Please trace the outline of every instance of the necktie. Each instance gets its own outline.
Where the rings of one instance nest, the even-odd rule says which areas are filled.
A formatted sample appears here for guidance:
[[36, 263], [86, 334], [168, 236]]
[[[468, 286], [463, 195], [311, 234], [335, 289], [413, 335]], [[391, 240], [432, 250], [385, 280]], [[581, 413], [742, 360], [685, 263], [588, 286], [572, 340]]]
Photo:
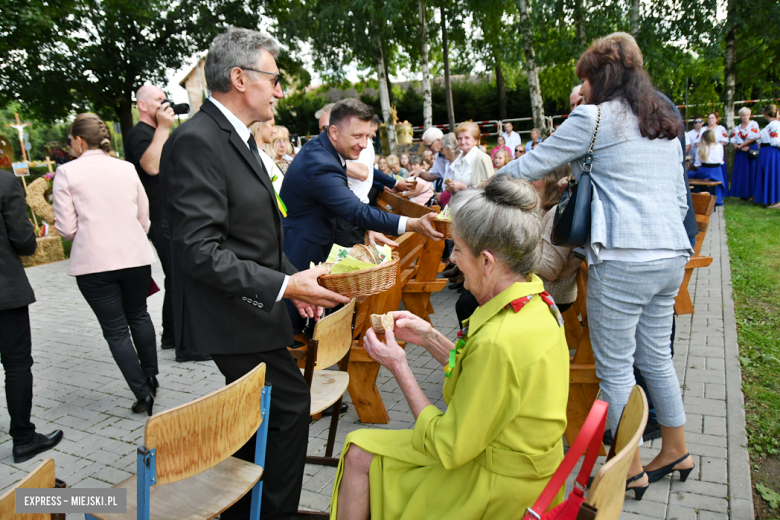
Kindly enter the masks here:
[[[261, 157], [254, 137], [250, 134], [247, 143], [255, 158], [263, 170], [265, 171], [264, 164]], [[279, 195], [275, 189], [272, 185], [279, 209], [283, 216], [283, 217], [287, 217], [287, 209]]]

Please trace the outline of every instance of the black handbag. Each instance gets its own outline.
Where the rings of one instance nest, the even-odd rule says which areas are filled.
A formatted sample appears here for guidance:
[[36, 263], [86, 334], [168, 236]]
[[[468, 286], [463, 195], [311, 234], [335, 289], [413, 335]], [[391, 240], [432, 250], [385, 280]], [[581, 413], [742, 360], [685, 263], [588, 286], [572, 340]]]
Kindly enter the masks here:
[[584, 246], [587, 241], [590, 232], [592, 187], [590, 175], [592, 168], [593, 150], [600, 124], [601, 112], [601, 106], [598, 106], [598, 113], [596, 125], [579, 180], [575, 180], [572, 174], [569, 178], [568, 186], [562, 195], [557, 207], [551, 237], [552, 244], [557, 246], [576, 247]]
[[758, 150], [750, 149], [748, 149], [747, 152], [748, 158], [752, 160], [754, 160], [758, 158], [759, 152]]

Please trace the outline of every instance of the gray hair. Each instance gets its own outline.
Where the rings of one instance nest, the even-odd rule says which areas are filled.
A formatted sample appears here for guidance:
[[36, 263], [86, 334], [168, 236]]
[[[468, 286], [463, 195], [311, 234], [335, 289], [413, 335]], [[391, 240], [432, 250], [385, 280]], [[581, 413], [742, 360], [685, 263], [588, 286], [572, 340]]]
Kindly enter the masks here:
[[748, 115], [748, 116], [752, 115], [752, 110], [748, 107], [744, 106], [746, 107], [742, 107], [738, 112], [738, 115], [742, 116], [743, 115]]
[[455, 195], [449, 205], [453, 223], [453, 231], [475, 257], [485, 250], [489, 251], [512, 272], [527, 278], [536, 268], [541, 258], [541, 245], [542, 223], [539, 214], [540, 199], [536, 189], [527, 182], [513, 179], [506, 175], [495, 175], [484, 188], [464, 190]]
[[322, 115], [330, 113], [335, 103], [329, 103], [322, 107], [322, 108], [315, 112], [314, 117], [315, 119], [319, 120]]
[[205, 62], [205, 76], [208, 88], [213, 92], [229, 92], [231, 85], [230, 75], [233, 68], [250, 68], [255, 67], [260, 57], [262, 49], [268, 52], [275, 58], [279, 55], [280, 46], [276, 39], [264, 32], [234, 27], [230, 27], [226, 32], [216, 36], [212, 42]]
[[439, 129], [434, 127], [430, 127], [422, 134], [422, 140], [425, 145], [428, 146], [434, 142], [438, 139], [442, 139], [444, 133]]
[[442, 138], [442, 145], [444, 148], [448, 148], [455, 158], [459, 155], [460, 151], [458, 144], [456, 135], [453, 133], [447, 133]]

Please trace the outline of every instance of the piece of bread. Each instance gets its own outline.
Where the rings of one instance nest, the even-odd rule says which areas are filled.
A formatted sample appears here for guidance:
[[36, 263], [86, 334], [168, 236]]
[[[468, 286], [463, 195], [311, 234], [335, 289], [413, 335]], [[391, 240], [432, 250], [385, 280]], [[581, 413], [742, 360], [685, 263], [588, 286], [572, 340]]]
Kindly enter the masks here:
[[373, 246], [366, 246], [361, 244], [357, 244], [350, 249], [349, 256], [350, 256], [364, 262], [375, 264], [378, 264], [379, 262], [378, 254]]
[[372, 327], [377, 334], [383, 334], [387, 331], [394, 331], [394, 319], [392, 315], [386, 314], [377, 315], [372, 313], [371, 318]]

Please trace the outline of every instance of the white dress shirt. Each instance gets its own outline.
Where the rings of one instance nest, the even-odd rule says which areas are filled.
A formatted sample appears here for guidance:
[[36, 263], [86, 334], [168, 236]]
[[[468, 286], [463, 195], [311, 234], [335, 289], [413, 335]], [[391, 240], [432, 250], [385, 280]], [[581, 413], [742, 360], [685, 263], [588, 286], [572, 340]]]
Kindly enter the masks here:
[[505, 145], [512, 151], [512, 155], [514, 155], [514, 151], [517, 146], [523, 144], [520, 135], [516, 132], [512, 131], [511, 136], [506, 132], [502, 133], [502, 137], [503, 137], [505, 141]]
[[348, 184], [350, 189], [363, 203], [368, 204], [369, 200], [368, 196], [373, 184], [375, 152], [372, 141], [368, 146], [362, 150], [358, 159], [347, 162], [356, 162], [365, 165], [368, 169], [368, 177], [362, 181], [348, 177]]
[[[249, 149], [248, 139], [252, 135], [250, 129], [234, 114], [227, 108], [215, 99], [209, 96], [209, 100], [218, 108], [231, 124], [238, 134], [240, 138]], [[286, 274], [283, 283], [275, 301], [278, 302], [282, 300], [284, 293], [289, 282], [290, 276]]]
[[479, 147], [475, 146], [466, 154], [461, 153], [459, 157], [450, 165], [453, 172], [453, 181], [462, 183], [468, 187], [470, 187], [471, 181], [472, 165]]

